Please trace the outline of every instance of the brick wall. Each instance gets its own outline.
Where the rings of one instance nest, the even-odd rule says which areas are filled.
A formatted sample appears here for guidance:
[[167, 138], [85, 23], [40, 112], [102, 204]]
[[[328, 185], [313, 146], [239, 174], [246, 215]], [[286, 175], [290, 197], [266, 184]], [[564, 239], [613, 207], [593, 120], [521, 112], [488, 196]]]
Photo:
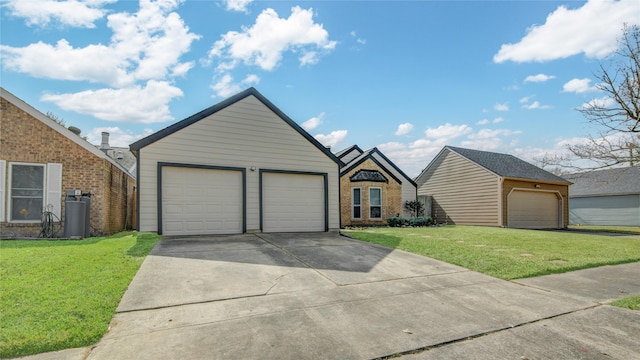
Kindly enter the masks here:
[[[341, 227], [349, 226], [372, 225], [387, 225], [386, 219], [402, 213], [403, 206], [402, 199], [402, 188], [401, 184], [395, 181], [392, 177], [376, 164], [372, 160], [368, 159], [347, 173], [342, 175], [340, 180], [341, 192], [340, 206], [341, 210]], [[382, 218], [379, 220], [371, 220], [368, 218], [369, 214], [369, 187], [377, 187], [382, 188]], [[360, 170], [376, 170], [381, 172], [389, 181], [388, 183], [363, 181], [351, 182], [349, 178]], [[352, 219], [352, 190], [355, 186], [362, 189], [362, 219]]]
[[[135, 181], [108, 160], [100, 158], [17, 107], [5, 99], [1, 97], [0, 110], [0, 159], [7, 161], [6, 177], [9, 177], [9, 162], [35, 163], [39, 164], [56, 163], [62, 164], [62, 202], [61, 220], [64, 220], [64, 197], [67, 190], [76, 189], [91, 193], [90, 224], [90, 235], [109, 234], [127, 229], [132, 223], [132, 201]], [[2, 236], [29, 237], [38, 235], [40, 231], [40, 224], [17, 224], [6, 222], [6, 217], [0, 220], [0, 231]], [[7, 188], [4, 205], [5, 210], [9, 201], [9, 192]], [[63, 236], [62, 228], [57, 236]]]

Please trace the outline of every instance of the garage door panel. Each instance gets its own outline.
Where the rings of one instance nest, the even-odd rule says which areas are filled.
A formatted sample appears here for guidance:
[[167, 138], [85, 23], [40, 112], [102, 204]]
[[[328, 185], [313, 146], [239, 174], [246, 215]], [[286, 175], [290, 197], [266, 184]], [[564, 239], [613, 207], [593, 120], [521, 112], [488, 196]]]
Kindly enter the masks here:
[[560, 228], [560, 205], [558, 197], [555, 193], [538, 191], [525, 191], [515, 190], [509, 195], [508, 202], [508, 226], [515, 228], [528, 228], [532, 229], [555, 228]]
[[242, 233], [243, 229], [243, 202], [242, 183], [243, 179], [241, 171], [230, 170], [172, 167], [167, 167], [163, 169], [162, 200], [163, 233], [167, 235], [188, 235]]
[[300, 232], [325, 231], [325, 207], [324, 176], [320, 175], [265, 173], [263, 177], [263, 186], [262, 190], [263, 202], [263, 232]]

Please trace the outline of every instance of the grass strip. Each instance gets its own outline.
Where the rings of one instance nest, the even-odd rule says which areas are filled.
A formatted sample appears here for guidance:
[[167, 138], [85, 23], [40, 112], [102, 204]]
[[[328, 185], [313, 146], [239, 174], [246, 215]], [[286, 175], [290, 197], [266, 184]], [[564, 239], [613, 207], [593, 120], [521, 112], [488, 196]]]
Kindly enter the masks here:
[[609, 305], [625, 308], [632, 310], [640, 311], [640, 295], [636, 296], [634, 296], [614, 301]]
[[356, 239], [429, 257], [457, 265], [495, 277], [508, 280], [558, 273], [606, 265], [612, 265], [640, 261], [640, 239], [634, 238], [602, 236], [568, 231], [546, 231], [470, 226], [443, 226], [441, 227], [409, 228], [371, 228], [360, 231], [343, 231], [343, 233]]
[[110, 321], [121, 298], [145, 257], [160, 237], [154, 233], [142, 233], [128, 232], [107, 237], [91, 238], [80, 240], [0, 240], [0, 332], [0, 357], [4, 358], [86, 346], [96, 343], [107, 332]]

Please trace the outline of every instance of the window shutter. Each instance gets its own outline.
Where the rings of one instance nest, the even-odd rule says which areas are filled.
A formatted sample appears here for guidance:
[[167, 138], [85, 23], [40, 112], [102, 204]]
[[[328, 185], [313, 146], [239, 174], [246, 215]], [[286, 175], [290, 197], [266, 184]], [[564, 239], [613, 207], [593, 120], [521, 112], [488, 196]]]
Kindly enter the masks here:
[[45, 210], [47, 210], [47, 205], [52, 204], [53, 206], [52, 213], [60, 219], [61, 217], [62, 191], [62, 164], [54, 163], [48, 163], [47, 166], [46, 197], [45, 204]]
[[0, 160], [0, 221], [5, 221], [5, 212], [6, 204], [5, 200], [6, 188], [6, 160]]

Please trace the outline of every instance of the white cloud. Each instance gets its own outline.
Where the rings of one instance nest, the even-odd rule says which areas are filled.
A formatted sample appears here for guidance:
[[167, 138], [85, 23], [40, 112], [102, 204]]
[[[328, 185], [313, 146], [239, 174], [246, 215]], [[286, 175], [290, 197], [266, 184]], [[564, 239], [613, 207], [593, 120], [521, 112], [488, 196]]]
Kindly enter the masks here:
[[215, 42], [209, 53], [209, 62], [219, 57], [222, 63], [218, 64], [218, 70], [229, 70], [234, 68], [240, 63], [257, 66], [264, 70], [270, 71], [276, 68], [281, 61], [284, 53], [288, 51], [299, 54], [301, 65], [316, 63], [320, 52], [328, 52], [335, 48], [337, 42], [328, 40], [329, 35], [322, 25], [314, 22], [312, 9], [305, 10], [295, 5], [289, 18], [280, 18], [276, 11], [270, 8], [266, 9], [258, 16], [254, 25], [248, 28], [244, 27], [242, 31], [230, 31], [223, 35], [221, 39]]
[[502, 103], [504, 104], [495, 104], [494, 106], [494, 110], [499, 111], [509, 111], [509, 107], [507, 103]]
[[413, 124], [409, 123], [403, 123], [398, 126], [398, 128], [395, 133], [396, 136], [401, 136], [406, 135], [412, 131], [414, 127]]
[[497, 124], [503, 122], [504, 120], [505, 119], [501, 117], [497, 117], [492, 120], [486, 119], [487, 118], [481, 120], [476, 123], [478, 125], [487, 125], [491, 123], [493, 124]]
[[428, 128], [425, 133], [427, 139], [431, 139], [446, 140], [445, 143], [453, 139], [467, 134], [471, 132], [472, 128], [467, 125], [454, 125], [447, 123], [436, 128]]
[[534, 96], [527, 96], [522, 98], [518, 101], [522, 104], [526, 104], [529, 103]]
[[563, 92], [584, 93], [586, 92], [597, 91], [597, 86], [590, 86], [591, 79], [586, 78], [581, 79], [573, 79], [563, 85]]
[[320, 125], [322, 124], [325, 113], [323, 112], [318, 115], [318, 116], [310, 118], [310, 119], [301, 124], [301, 125], [305, 130], [309, 131], [314, 129]]
[[605, 108], [609, 108], [615, 104], [615, 100], [610, 97], [606, 96], [601, 98], [595, 99], [593, 99], [587, 103], [585, 103], [580, 107], [583, 108], [591, 107], [595, 106]]
[[637, 0], [590, 0], [581, 7], [576, 9], [569, 9], [563, 5], [547, 16], [546, 22], [542, 25], [535, 25], [528, 29], [527, 34], [518, 42], [514, 44], [503, 44], [493, 60], [498, 64], [506, 61], [523, 62], [541, 62], [564, 58], [582, 53], [591, 58], [603, 58], [616, 50], [618, 45], [617, 40], [624, 23], [631, 25], [640, 24]]
[[217, 97], [228, 97], [237, 93], [243, 90], [244, 88], [252, 86], [259, 83], [260, 79], [257, 75], [251, 74], [246, 77], [241, 82], [237, 83], [233, 81], [233, 78], [230, 74], [226, 73], [220, 76], [215, 84], [211, 86], [211, 89], [215, 91]]
[[318, 141], [323, 145], [329, 147], [335, 147], [341, 145], [348, 134], [348, 130], [337, 130], [330, 133], [326, 135], [322, 134], [318, 134], [313, 137]]
[[547, 81], [555, 78], [555, 76], [551, 75], [542, 74], [538, 74], [536, 75], [531, 75], [526, 77], [524, 81], [525, 82], [545, 82]]
[[223, 1], [226, 5], [226, 9], [230, 11], [245, 12], [249, 11], [248, 10], [248, 5], [252, 3], [254, 1], [252, 0], [223, 0]]
[[89, 143], [96, 145], [100, 145], [102, 140], [102, 132], [109, 132], [109, 144], [113, 147], [128, 147], [132, 143], [145, 137], [153, 133], [153, 129], [144, 129], [143, 134], [133, 134], [129, 131], [124, 130], [119, 127], [100, 127], [91, 129], [86, 135]]
[[58, 94], [44, 94], [40, 100], [54, 103], [59, 107], [65, 110], [90, 115], [103, 120], [133, 123], [155, 123], [173, 120], [168, 107], [168, 102], [174, 98], [183, 96], [182, 91], [166, 82], [151, 80], [143, 87], [137, 85], [125, 88], [90, 90], [76, 93]]
[[52, 21], [56, 20], [61, 24], [74, 27], [91, 28], [95, 27], [95, 21], [104, 17], [108, 10], [101, 8], [107, 4], [113, 3], [117, 0], [79, 0], [65, 1], [43, 0], [9, 0], [3, 5], [10, 10], [12, 16], [25, 18], [27, 25], [46, 26]]
[[542, 105], [539, 101], [535, 101], [531, 103], [524, 103], [523, 108], [526, 109], [530, 110], [537, 109], [549, 109], [552, 107], [548, 105]]
[[448, 123], [425, 131], [425, 137], [408, 143], [396, 142], [388, 142], [377, 146], [380, 150], [405, 172], [412, 177], [418, 175], [444, 146], [449, 145], [460, 146], [482, 150], [496, 150], [509, 149], [515, 146], [518, 141], [509, 138], [522, 134], [520, 130], [498, 129], [494, 130], [481, 129], [475, 133], [468, 125], [453, 125]]
[[132, 77], [127, 73], [126, 68], [128, 63], [126, 59], [116, 56], [114, 49], [100, 44], [92, 45], [82, 48], [74, 48], [63, 38], [54, 46], [40, 42], [20, 48], [0, 45], [4, 66], [11, 70], [28, 74], [33, 77], [75, 81], [87, 81], [95, 83], [105, 83], [112, 86], [123, 86], [132, 82]]
[[191, 33], [178, 14], [172, 11], [177, 5], [176, 1], [168, 0], [153, 2], [142, 0], [138, 12], [133, 14], [123, 12], [109, 15], [107, 25], [113, 32], [110, 43], [106, 45], [98, 43], [78, 48], [74, 47], [65, 39], [61, 39], [54, 45], [39, 42], [22, 47], [0, 46], [1, 55], [4, 65], [11, 70], [28, 74], [34, 77], [62, 80], [81, 81], [106, 84], [112, 87], [131, 87], [136, 81], [163, 80], [170, 76], [184, 76], [194, 63], [180, 63], [179, 58], [189, 51], [191, 43], [200, 37]]
[[355, 38], [356, 42], [361, 45], [363, 45], [367, 43], [366, 39], [361, 38], [357, 35], [356, 31], [351, 31], [350, 36], [351, 34], [351, 37]]
[[521, 134], [522, 132], [517, 130], [501, 129], [490, 130], [488, 129], [482, 129], [476, 133], [471, 134], [466, 138], [468, 139], [461, 142], [461, 146], [468, 148], [479, 150], [492, 151], [498, 150], [504, 148], [508, 145], [511, 146], [517, 142], [513, 140], [506, 143], [503, 138]]

